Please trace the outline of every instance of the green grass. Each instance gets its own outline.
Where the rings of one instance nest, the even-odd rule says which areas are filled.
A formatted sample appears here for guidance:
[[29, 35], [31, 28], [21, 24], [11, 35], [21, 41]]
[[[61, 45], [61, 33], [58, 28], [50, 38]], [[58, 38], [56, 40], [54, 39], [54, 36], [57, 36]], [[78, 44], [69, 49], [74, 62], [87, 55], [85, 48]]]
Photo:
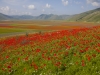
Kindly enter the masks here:
[[25, 30], [17, 29], [13, 28], [15, 29], [9, 28], [0, 28], [0, 34], [6, 33], [10, 33], [19, 32], [25, 32]]
[[5, 36], [16, 35], [29, 33], [28, 34], [40, 33], [44, 34], [42, 33], [48, 32], [52, 32], [53, 30], [52, 31], [48, 30], [41, 30], [35, 29], [37, 30], [33, 29], [22, 29], [10, 28], [0, 28], [0, 35], [1, 37]]

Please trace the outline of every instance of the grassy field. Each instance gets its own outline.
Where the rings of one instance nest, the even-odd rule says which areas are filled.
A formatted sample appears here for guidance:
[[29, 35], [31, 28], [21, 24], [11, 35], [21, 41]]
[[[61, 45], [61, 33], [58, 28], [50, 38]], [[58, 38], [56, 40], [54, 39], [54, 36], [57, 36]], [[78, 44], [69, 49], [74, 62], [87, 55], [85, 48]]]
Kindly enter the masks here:
[[79, 28], [68, 30], [62, 30], [51, 32], [47, 32], [43, 34], [32, 34], [25, 36], [16, 36], [3, 39], [0, 39], [0, 75], [100, 75], [100, 35], [100, 26], [94, 26], [96, 27], [86, 28]]
[[59, 21], [36, 21], [38, 20], [33, 21], [29, 21], [25, 20], [27, 21], [0, 21], [0, 38], [3, 37], [16, 36], [30, 34], [38, 33], [42, 32], [40, 33], [49, 32], [63, 30], [80, 29], [80, 28], [89, 27], [96, 26], [100, 25], [99, 23], [94, 23], [80, 22], [73, 22]]
[[0, 28], [0, 34], [6, 33], [10, 33], [19, 32], [25, 32], [25, 30], [12, 28]]
[[50, 31], [54, 30], [52, 31], [57, 30], [63, 30], [76, 28], [77, 29], [81, 27], [88, 27], [100, 25], [100, 24], [96, 23], [92, 23], [78, 22], [79, 23], [75, 22], [71, 22], [59, 21], [0, 21], [0, 34], [3, 33], [1, 34], [5, 33], [9, 33], [20, 32], [34, 31], [32, 32], [36, 31], [34, 32], [43, 31]]
[[9, 28], [1, 27], [0, 30], [0, 38], [14, 36], [16, 36], [30, 34], [39, 33], [42, 32], [40, 33], [48, 32], [52, 32], [48, 30], [44, 30], [34, 29], [28, 29], [14, 28]]

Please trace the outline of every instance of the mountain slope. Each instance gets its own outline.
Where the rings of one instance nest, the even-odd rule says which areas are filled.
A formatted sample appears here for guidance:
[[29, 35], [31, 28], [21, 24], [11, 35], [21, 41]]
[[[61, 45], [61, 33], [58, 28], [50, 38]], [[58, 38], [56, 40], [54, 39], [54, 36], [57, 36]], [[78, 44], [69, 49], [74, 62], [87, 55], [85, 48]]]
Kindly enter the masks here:
[[68, 18], [70, 16], [68, 15], [58, 15], [48, 14], [50, 15], [45, 14], [41, 14], [41, 15], [36, 17], [35, 19], [40, 20], [63, 20]]
[[80, 21], [93, 22], [100, 22], [100, 8], [97, 8], [97, 9], [85, 12], [80, 14], [74, 15], [70, 18], [66, 20], [71, 21]]
[[36, 18], [34, 16], [28, 15], [24, 15], [18, 16], [20, 15], [13, 15], [15, 16], [11, 16], [16, 20], [30, 20]]
[[55, 15], [51, 14], [47, 15], [48, 14], [42, 14], [38, 16], [24, 15], [19, 16], [19, 15], [8, 16], [0, 13], [0, 20], [63, 20], [69, 18], [69, 15]]
[[13, 17], [5, 15], [1, 13], [0, 14], [0, 20], [8, 20], [12, 18]]

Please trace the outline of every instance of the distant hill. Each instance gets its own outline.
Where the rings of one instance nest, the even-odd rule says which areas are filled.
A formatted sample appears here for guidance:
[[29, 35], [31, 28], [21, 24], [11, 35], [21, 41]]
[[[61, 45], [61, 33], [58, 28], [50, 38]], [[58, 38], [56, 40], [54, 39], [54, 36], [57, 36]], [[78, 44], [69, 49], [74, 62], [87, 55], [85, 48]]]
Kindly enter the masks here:
[[0, 14], [0, 20], [7, 20], [12, 19], [12, 17], [7, 15], [5, 15], [1, 13]]
[[69, 21], [80, 21], [93, 22], [99, 22], [100, 24], [100, 8], [97, 8], [97, 9], [89, 11], [79, 14], [74, 15], [68, 19], [66, 20]]
[[17, 20], [15, 19], [20, 20], [30, 20], [36, 18], [34, 16], [28, 15], [24, 15], [18, 16], [20, 15], [16, 15], [12, 16], [13, 18], [13, 19]]
[[35, 19], [40, 20], [62, 20], [66, 19], [70, 17], [69, 15], [60, 15], [48, 14], [50, 15], [45, 14], [41, 14], [41, 15], [36, 17]]
[[34, 19], [34, 16], [26, 15], [20, 15], [22, 16], [16, 15], [10, 16], [2, 14], [1, 12], [0, 14], [0, 20], [29, 20]]
[[50, 15], [44, 14], [42, 14], [38, 16], [34, 16], [26, 15], [19, 16], [15, 15], [17, 16], [11, 16], [15, 19], [20, 20], [63, 20], [68, 18], [70, 16], [68, 15], [60, 15], [48, 14]]
[[69, 15], [56, 15], [52, 14], [46, 15], [48, 14], [42, 14], [38, 16], [24, 15], [19, 16], [19, 15], [8, 16], [1, 13], [0, 14], [0, 20], [62, 20], [70, 18], [69, 17]]
[[11, 16], [5, 15], [1, 13], [0, 14], [0, 20], [60, 20], [73, 21], [80, 21], [93, 22], [99, 22], [100, 24], [100, 8], [96, 8], [98, 9], [88, 11], [80, 14], [72, 15], [56, 15], [52, 14], [46, 15], [48, 14], [42, 14], [38, 16], [24, 15], [18, 16], [20, 15], [15, 15]]

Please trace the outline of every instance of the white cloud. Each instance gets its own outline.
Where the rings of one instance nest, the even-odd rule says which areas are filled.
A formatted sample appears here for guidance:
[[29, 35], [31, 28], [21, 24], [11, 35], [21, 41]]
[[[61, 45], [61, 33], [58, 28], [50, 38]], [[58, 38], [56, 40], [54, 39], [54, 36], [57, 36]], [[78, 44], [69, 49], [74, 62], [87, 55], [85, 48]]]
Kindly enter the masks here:
[[[0, 13], [7, 14], [8, 16], [9, 12], [11, 14], [12, 13], [12, 9], [8, 6], [4, 6], [6, 7], [0, 7]], [[15, 11], [15, 10], [14, 9], [14, 11]]]
[[6, 6], [4, 7], [0, 7], [0, 13], [8, 14], [11, 10], [9, 7], [10, 6]]
[[44, 12], [46, 10], [43, 9], [42, 11]]
[[50, 6], [47, 2], [46, 7], [47, 8], [51, 8], [51, 4]]
[[69, 1], [68, 3], [68, 0], [62, 0], [62, 2], [64, 6], [68, 5]]
[[29, 4], [28, 9], [35, 9], [35, 6], [34, 5], [30, 5]]
[[81, 2], [75, 1], [73, 2], [76, 4], [81, 4]]
[[9, 6], [5, 6], [7, 7], [2, 7], [0, 8], [2, 11], [6, 11], [6, 12], [10, 10]]
[[84, 6], [81, 6], [82, 9], [84, 9]]
[[24, 5], [21, 7], [26, 8], [26, 6]]
[[8, 6], [4, 7], [0, 7], [0, 13], [2, 13], [8, 15], [32, 15], [32, 13], [30, 12], [24, 12], [26, 11], [22, 12], [24, 11], [19, 11], [15, 9], [12, 9]]
[[92, 5], [95, 6], [100, 6], [100, 0], [87, 0], [87, 3]]
[[95, 6], [100, 6], [100, 4], [96, 2], [93, 2], [92, 5]]

